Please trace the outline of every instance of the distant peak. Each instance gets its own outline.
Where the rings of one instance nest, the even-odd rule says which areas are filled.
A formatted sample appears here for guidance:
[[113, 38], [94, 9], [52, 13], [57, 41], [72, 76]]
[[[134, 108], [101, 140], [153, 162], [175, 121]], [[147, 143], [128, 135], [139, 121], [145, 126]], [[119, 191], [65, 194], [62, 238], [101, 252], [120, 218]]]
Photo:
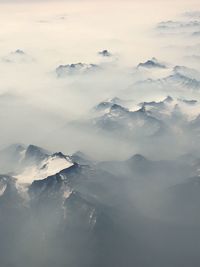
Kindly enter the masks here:
[[110, 112], [120, 111], [125, 112], [129, 111], [128, 110], [120, 105], [116, 104], [113, 104], [110, 109]]
[[158, 61], [154, 56], [152, 59], [148, 60], [145, 62], [139, 63], [137, 67], [140, 68], [138, 67], [151, 68], [166, 68], [166, 66]]
[[104, 57], [110, 57], [111, 55], [111, 53], [107, 50], [103, 50], [99, 52], [98, 53], [98, 54]]
[[14, 52], [15, 54], [24, 55], [25, 53], [23, 50], [19, 49], [18, 49]]
[[117, 105], [121, 105], [119, 104], [123, 101], [120, 98], [116, 97], [112, 98], [111, 98], [99, 103], [98, 105], [94, 107], [95, 110], [100, 111], [104, 111], [110, 109], [112, 106], [116, 104]]
[[63, 65], [59, 65], [56, 69], [56, 73], [58, 77], [64, 77], [68, 74], [79, 74], [88, 73], [89, 71], [98, 69], [100, 67], [96, 64], [91, 63], [89, 64], [84, 63], [78, 62], [80, 63], [75, 63]]
[[144, 104], [143, 104], [140, 109], [135, 112], [146, 113], [146, 108]]
[[171, 96], [167, 96], [164, 100], [163, 102], [165, 102], [169, 103], [173, 101], [173, 98]]
[[132, 161], [137, 162], [146, 161], [147, 160], [143, 155], [139, 154], [136, 154], [132, 156], [128, 161]]

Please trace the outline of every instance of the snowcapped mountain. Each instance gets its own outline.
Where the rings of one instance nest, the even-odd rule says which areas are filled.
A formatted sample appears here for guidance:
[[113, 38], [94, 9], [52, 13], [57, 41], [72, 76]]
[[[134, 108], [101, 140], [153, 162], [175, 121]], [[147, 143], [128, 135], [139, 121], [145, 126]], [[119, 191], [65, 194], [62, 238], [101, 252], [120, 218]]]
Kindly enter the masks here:
[[14, 172], [22, 169], [24, 165], [33, 164], [31, 163], [36, 163], [48, 156], [51, 153], [39, 147], [32, 145], [27, 146], [22, 144], [13, 144], [0, 151], [0, 162], [1, 170], [4, 172], [9, 172], [13, 173]]
[[138, 68], [146, 68], [150, 69], [157, 68], [165, 69], [166, 68], [165, 64], [161, 63], [154, 57], [152, 59], [148, 60], [147, 61], [143, 63], [139, 63], [137, 67]]
[[146, 111], [144, 107], [143, 107], [136, 111], [130, 111], [127, 109], [119, 105], [115, 104], [113, 105], [112, 105], [108, 112], [101, 116], [93, 120], [93, 124], [97, 126], [99, 128], [108, 131], [114, 131], [119, 132], [130, 135], [133, 134], [140, 134], [145, 136], [149, 136], [157, 134], [162, 130], [164, 126], [162, 122], [157, 119], [153, 117]]
[[107, 50], [103, 50], [97, 53], [100, 54], [98, 55], [105, 57], [110, 57], [113, 55]]
[[187, 17], [191, 19], [187, 20], [180, 20], [175, 21], [171, 20], [167, 21], [163, 21], [157, 24], [156, 31], [164, 35], [178, 35], [189, 36], [190, 38], [193, 36], [194, 32], [198, 32], [198, 31], [200, 27], [200, 23], [199, 18], [197, 18]]
[[[32, 163], [26, 161], [27, 164], [22, 173], [14, 177], [7, 175], [0, 175], [0, 212], [6, 213], [8, 205], [14, 201], [16, 212], [20, 211], [28, 215], [30, 211], [33, 215], [36, 211], [35, 217], [41, 221], [41, 227], [45, 227], [43, 223], [49, 224], [45, 215], [47, 211], [53, 211], [52, 216], [49, 214], [53, 221], [50, 224], [55, 222], [55, 213], [57, 213], [56, 220], [66, 224], [72, 227], [81, 227], [82, 231], [91, 230], [95, 227], [97, 219], [100, 215], [99, 213], [108, 200], [110, 204], [114, 203], [112, 199], [117, 193], [120, 188], [118, 184], [118, 180], [111, 174], [88, 165], [80, 165], [74, 161], [75, 159], [82, 160], [87, 157], [82, 153], [76, 153], [70, 158], [62, 154], [61, 152], [50, 155], [46, 155], [46, 150], [32, 145], [26, 148], [27, 154], [33, 158]], [[40, 157], [36, 161], [36, 154]], [[12, 213], [8, 216], [16, 216], [9, 210]], [[35, 152], [30, 154], [30, 150]], [[15, 144], [11, 147], [17, 147]], [[90, 162], [88, 158], [88, 163]]]
[[198, 71], [188, 68], [180, 66], [176, 66], [173, 70], [173, 74], [163, 79], [164, 82], [171, 84], [174, 86], [176, 86], [191, 89], [200, 89], [200, 74]]
[[140, 103], [140, 106], [145, 108], [147, 110], [153, 115], [157, 118], [161, 118], [160, 119], [164, 116], [170, 116], [172, 107], [173, 107], [174, 102], [172, 97], [169, 96], [163, 100], [158, 102], [154, 101]]
[[140, 103], [140, 106], [145, 108], [154, 117], [164, 121], [168, 124], [170, 125], [170, 123], [176, 121], [177, 123], [183, 121], [181, 120], [185, 120], [189, 121], [192, 120], [193, 116], [198, 115], [198, 108], [196, 108], [199, 101], [187, 99], [173, 99], [170, 95], [163, 100], [157, 102], [155, 101], [146, 102]]
[[73, 164], [69, 157], [65, 156], [61, 153], [56, 153], [49, 156], [48, 156], [42, 160], [39, 160], [37, 164], [30, 163], [23, 169], [21, 173], [15, 176], [16, 179], [21, 183], [31, 183], [32, 181], [48, 177], [48, 176], [53, 175], [59, 172], [64, 169], [66, 169], [72, 166]]
[[166, 88], [170, 88], [179, 89], [199, 90], [200, 88], [200, 74], [197, 70], [189, 68], [182, 66], [175, 66], [172, 70], [170, 75], [157, 79], [147, 78], [146, 80], [142, 80], [138, 81], [135, 85], [140, 86], [146, 86], [146, 87], [150, 86], [154, 86], [165, 89]]
[[94, 64], [77, 63], [73, 64], [61, 65], [56, 68], [56, 74], [58, 78], [63, 78], [69, 75], [76, 74], [86, 74], [99, 69], [99, 66], [95, 64]]
[[[46, 166], [42, 166], [46, 171], [43, 176], [43, 169], [33, 175], [32, 170], [29, 166], [26, 169], [26, 175], [23, 174], [28, 184], [22, 186], [23, 181], [21, 177], [13, 177], [6, 175], [0, 175], [0, 210], [1, 214], [5, 214], [4, 219], [8, 216], [17, 218], [17, 223], [11, 227], [17, 228], [19, 223], [23, 225], [24, 216], [29, 218], [30, 213], [39, 224], [42, 231], [46, 234], [48, 239], [49, 233], [49, 228], [53, 227], [57, 229], [58, 225], [62, 225], [67, 227], [63, 234], [66, 234], [67, 229], [73, 229], [81, 234], [86, 233], [88, 236], [88, 231], [94, 234], [96, 227], [104, 227], [104, 224], [107, 223], [107, 206], [117, 205], [117, 196], [121, 189], [119, 179], [106, 171], [100, 170], [93, 165], [92, 167], [70, 162], [68, 158], [61, 153], [57, 153], [47, 157]], [[83, 157], [84, 154], [76, 153], [76, 155]], [[15, 217], [17, 212], [21, 218]], [[13, 210], [9, 209], [9, 205], [12, 205]], [[26, 226], [31, 228], [31, 224]]]
[[103, 114], [109, 112], [110, 108], [114, 105], [116, 104], [117, 105], [124, 106], [122, 107], [128, 108], [132, 107], [134, 105], [134, 101], [132, 100], [125, 100], [118, 97], [113, 97], [115, 98], [106, 99], [106, 100], [101, 102], [94, 107], [92, 111], [96, 112], [98, 114], [102, 113]]
[[27, 54], [22, 50], [20, 49], [18, 49], [12, 52], [8, 55], [2, 58], [2, 61], [8, 63], [30, 63], [34, 61], [32, 57]]
[[42, 148], [32, 145], [27, 146], [23, 145], [14, 144], [5, 149], [0, 152], [0, 163], [3, 165], [5, 161], [10, 165], [9, 169], [5, 169], [5, 171], [10, 172], [16, 178], [18, 183], [30, 183], [35, 180], [45, 178], [49, 176], [57, 173], [64, 169], [68, 168], [73, 165], [72, 161], [69, 157], [64, 155], [61, 153], [52, 153]]
[[131, 101], [123, 100], [117, 97], [101, 102], [93, 108], [88, 116], [90, 118], [85, 120], [72, 122], [69, 126], [76, 127], [81, 127], [83, 130], [88, 127], [92, 131], [107, 135], [111, 135], [114, 137], [119, 137], [123, 140], [138, 138], [145, 140], [147, 140], [152, 137], [163, 138], [167, 136], [171, 138], [175, 138], [179, 135], [183, 135], [194, 134], [192, 125], [194, 120], [199, 116], [199, 103], [196, 99], [178, 98], [172, 98], [170, 95], [159, 101], [147, 101], [136, 104], [136, 101]]
[[105, 112], [109, 110], [109, 109], [113, 106], [111, 105], [118, 104], [120, 105], [121, 101], [120, 99], [116, 97], [117, 98], [109, 99], [100, 103], [96, 106], [95, 105], [94, 110], [98, 112], [102, 111]]

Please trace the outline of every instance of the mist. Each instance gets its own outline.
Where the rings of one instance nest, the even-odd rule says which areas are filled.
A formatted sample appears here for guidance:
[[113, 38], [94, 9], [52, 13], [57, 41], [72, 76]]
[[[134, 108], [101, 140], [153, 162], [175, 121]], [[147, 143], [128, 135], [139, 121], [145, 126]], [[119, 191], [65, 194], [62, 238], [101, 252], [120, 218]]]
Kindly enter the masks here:
[[[149, 8], [153, 9], [154, 5], [150, 3], [127, 2], [124, 6], [121, 2], [95, 3], [78, 1], [74, 2], [69, 1], [62, 3], [54, 3], [22, 4], [18, 5], [12, 4], [2, 5], [2, 14], [1, 19], [2, 27], [0, 48], [1, 54], [1, 113], [3, 117], [1, 121], [4, 133], [1, 139], [1, 147], [13, 142], [36, 143], [43, 146], [43, 142], [49, 132], [59, 129], [68, 122], [75, 120], [88, 113], [95, 104], [108, 98], [118, 96], [128, 98], [130, 93], [122, 92], [139, 79], [131, 74], [137, 64], [153, 57], [177, 65], [183, 62], [182, 56], [175, 51], [163, 49], [163, 43], [167, 44], [168, 37], [160, 38], [154, 29], [161, 20], [175, 18], [187, 10], [187, 3], [176, 2], [173, 11], [166, 2], [165, 13], [157, 12], [152, 16]], [[63, 79], [57, 79], [55, 72], [56, 68], [62, 64], [79, 63], [77, 62], [100, 64], [103, 70], [95, 75], [81, 76], [77, 75]], [[144, 91], [142, 95], [135, 90], [130, 97], [137, 103], [142, 97], [152, 100], [154, 95], [159, 96], [159, 92], [152, 93], [153, 87], [149, 96]], [[108, 49], [113, 55], [111, 59], [101, 58], [97, 53], [103, 49]], [[25, 54], [22, 59], [13, 53], [20, 48]], [[158, 10], [163, 8], [163, 3], [157, 1], [155, 5]], [[13, 98], [11, 102], [5, 98], [5, 94]], [[195, 6], [195, 2], [190, 5], [190, 9]], [[185, 37], [184, 46], [188, 42]], [[162, 92], [161, 97], [167, 96]], [[57, 151], [56, 144], [53, 148]], [[76, 143], [72, 139], [70, 143]], [[61, 140], [60, 146], [64, 145]], [[52, 146], [54, 141], [50, 140]]]
[[162, 1], [158, 0], [144, 1], [55, 1], [51, 0], [31, 1], [0, 1], [0, 75], [0, 266], [5, 267], [54, 267], [84, 267], [121, 266], [154, 267], [196, 267], [200, 264], [199, 247], [199, 231], [200, 227], [199, 204], [200, 147], [199, 143], [200, 123], [200, 14], [198, 1]]

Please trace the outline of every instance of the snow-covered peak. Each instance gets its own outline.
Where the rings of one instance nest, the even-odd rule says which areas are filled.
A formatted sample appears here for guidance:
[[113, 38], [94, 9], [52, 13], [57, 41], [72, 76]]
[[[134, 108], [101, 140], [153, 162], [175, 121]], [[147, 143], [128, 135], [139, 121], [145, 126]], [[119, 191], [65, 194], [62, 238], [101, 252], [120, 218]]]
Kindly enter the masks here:
[[140, 68], [140, 67], [147, 68], [159, 68], [164, 69], [167, 67], [162, 63], [160, 63], [154, 56], [152, 59], [145, 61], [147, 62], [139, 63], [137, 67]]
[[122, 105], [124, 101], [121, 99], [117, 97], [113, 97], [115, 98], [111, 98], [104, 100], [106, 101], [101, 102], [93, 108], [94, 111], [104, 113], [108, 113], [113, 105]]
[[122, 106], [117, 104], [113, 104], [110, 109], [110, 114], [114, 115], [112, 116], [117, 116], [125, 114], [123, 113], [127, 114], [125, 113], [129, 112], [127, 108], [126, 110], [126, 108]]
[[174, 66], [176, 67], [165, 69], [163, 69], [165, 73], [162, 73], [161, 77], [156, 77], [152, 75], [149, 78], [150, 74], [144, 79], [136, 82], [135, 85], [139, 86], [143, 88], [148, 88], [149, 85], [151, 89], [152, 87], [153, 86], [157, 88], [162, 88], [164, 89], [171, 88], [184, 90], [183, 89], [195, 90], [200, 89], [200, 72], [195, 69], [190, 68], [183, 66]]
[[56, 73], [58, 78], [62, 78], [65, 77], [70, 74], [85, 74], [92, 70], [96, 70], [98, 67], [98, 65], [94, 64], [78, 63], [75, 63], [71, 64], [61, 65], [56, 68]]
[[169, 86], [172, 86], [191, 89], [199, 89], [200, 87], [200, 72], [194, 69], [183, 66], [175, 66], [172, 70], [171, 74], [166, 77], [165, 77], [158, 82], [165, 83]]
[[25, 168], [21, 173], [15, 176], [15, 177], [19, 183], [30, 183], [34, 181], [34, 180], [38, 180], [43, 179], [49, 176], [54, 175], [59, 172], [72, 166], [73, 164], [69, 157], [63, 155], [63, 153], [61, 157], [60, 153], [57, 153], [50, 156], [49, 156], [43, 160], [38, 164], [33, 164], [26, 167]]

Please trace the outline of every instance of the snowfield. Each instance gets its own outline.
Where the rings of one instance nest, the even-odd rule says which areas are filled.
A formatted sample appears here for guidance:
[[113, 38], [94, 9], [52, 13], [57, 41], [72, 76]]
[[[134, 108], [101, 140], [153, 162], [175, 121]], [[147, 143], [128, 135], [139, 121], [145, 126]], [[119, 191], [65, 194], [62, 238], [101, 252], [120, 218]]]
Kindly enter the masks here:
[[72, 166], [74, 164], [66, 157], [60, 157], [57, 155], [52, 155], [54, 156], [49, 156], [48, 158], [44, 160], [38, 165], [34, 165], [26, 167], [24, 171], [14, 177], [17, 179], [18, 183], [31, 183], [35, 180], [38, 180], [43, 179], [49, 176], [54, 175], [62, 170], [66, 169]]

